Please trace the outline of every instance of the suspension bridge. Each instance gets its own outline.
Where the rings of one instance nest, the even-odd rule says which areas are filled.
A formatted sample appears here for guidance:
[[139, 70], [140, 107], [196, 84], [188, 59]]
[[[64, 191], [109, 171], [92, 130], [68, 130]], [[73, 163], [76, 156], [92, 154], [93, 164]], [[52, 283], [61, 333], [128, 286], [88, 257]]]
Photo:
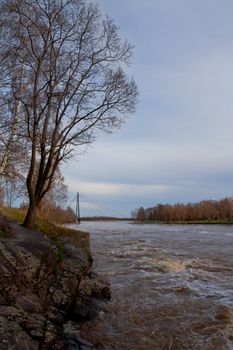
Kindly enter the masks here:
[[74, 195], [68, 203], [68, 206], [72, 208], [76, 214], [77, 220], [80, 221], [80, 219], [84, 220], [113, 219], [119, 220], [122, 219], [128, 219], [124, 213], [117, 210], [108, 206], [108, 205], [102, 203], [96, 200], [94, 200], [78, 192], [78, 193]]

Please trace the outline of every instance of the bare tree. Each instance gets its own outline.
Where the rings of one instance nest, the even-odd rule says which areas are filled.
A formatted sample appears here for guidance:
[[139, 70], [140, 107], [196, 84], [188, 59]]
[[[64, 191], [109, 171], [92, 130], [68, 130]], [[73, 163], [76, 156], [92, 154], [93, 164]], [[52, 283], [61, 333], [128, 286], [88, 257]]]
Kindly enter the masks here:
[[25, 147], [26, 146], [25, 137], [22, 138], [22, 129], [22, 123], [20, 123], [20, 109], [21, 104], [20, 99], [24, 87], [22, 83], [24, 66], [17, 63], [16, 55], [14, 54], [9, 41], [13, 36], [9, 35], [8, 24], [9, 26], [8, 19], [5, 12], [3, 10], [0, 14], [0, 29], [1, 33], [0, 38], [0, 185], [3, 194], [4, 200], [9, 206], [13, 203], [15, 199], [21, 196], [25, 193], [25, 177], [28, 159]]
[[137, 211], [137, 215], [136, 217], [137, 221], [141, 221], [141, 222], [145, 221], [146, 217], [144, 208], [142, 207], [140, 207]]
[[132, 53], [132, 46], [126, 41], [122, 41], [119, 36], [117, 27], [109, 17], [102, 18], [98, 6], [81, 0], [12, 0], [3, 2], [1, 7], [2, 21], [1, 25], [3, 29], [0, 35], [5, 35], [0, 40], [4, 44], [0, 45], [1, 55], [14, 62], [12, 71], [2, 59], [4, 69], [10, 70], [11, 76], [19, 78], [20, 71], [20, 82], [12, 95], [16, 107], [18, 103], [17, 115], [21, 115], [19, 122], [21, 132], [26, 136], [29, 147], [30, 163], [27, 176], [27, 186], [29, 197], [29, 206], [24, 225], [30, 228], [33, 224], [38, 206], [52, 185], [55, 172], [59, 164], [69, 158], [75, 149], [93, 142], [98, 130], [110, 132], [119, 127], [129, 113], [134, 112], [137, 93], [137, 89], [134, 81], [126, 76], [123, 70], [123, 64], [129, 64]]

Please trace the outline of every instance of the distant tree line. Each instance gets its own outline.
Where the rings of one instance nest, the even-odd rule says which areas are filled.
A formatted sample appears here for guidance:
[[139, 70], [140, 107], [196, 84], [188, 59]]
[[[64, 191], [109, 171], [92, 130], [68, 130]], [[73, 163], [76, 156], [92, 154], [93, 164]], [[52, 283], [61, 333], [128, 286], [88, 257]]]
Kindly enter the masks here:
[[209, 220], [233, 220], [233, 198], [225, 198], [220, 200], [204, 200], [200, 202], [196, 203], [181, 204], [179, 203], [173, 205], [169, 204], [159, 204], [151, 208], [145, 208], [141, 207], [137, 209], [132, 212], [132, 216], [135, 220], [140, 221], [152, 221], [179, 222], [186, 221]]

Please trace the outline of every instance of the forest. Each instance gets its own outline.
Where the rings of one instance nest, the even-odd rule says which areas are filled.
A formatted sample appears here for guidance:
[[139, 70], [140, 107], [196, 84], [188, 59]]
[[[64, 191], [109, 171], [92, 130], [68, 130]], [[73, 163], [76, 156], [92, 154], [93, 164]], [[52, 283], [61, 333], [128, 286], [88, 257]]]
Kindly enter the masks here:
[[173, 205], [171, 204], [157, 204], [156, 206], [149, 208], [145, 208], [141, 207], [136, 209], [132, 212], [132, 217], [137, 221], [143, 222], [144, 221], [179, 222], [192, 222], [199, 221], [206, 222], [229, 221], [233, 220], [233, 198], [230, 197], [219, 200], [204, 200], [197, 203], [192, 203], [184, 204], [178, 203]]

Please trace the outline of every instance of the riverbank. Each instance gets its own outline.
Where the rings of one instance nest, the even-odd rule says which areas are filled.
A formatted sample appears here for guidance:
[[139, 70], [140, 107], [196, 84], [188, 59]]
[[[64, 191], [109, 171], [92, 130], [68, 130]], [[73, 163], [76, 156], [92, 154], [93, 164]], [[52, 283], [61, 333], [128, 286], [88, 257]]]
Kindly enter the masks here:
[[233, 225], [233, 220], [204, 220], [178, 221], [161, 221], [149, 220], [146, 220], [142, 221], [134, 221], [134, 223], [139, 224], [159, 224], [184, 225]]
[[0, 293], [0, 346], [1, 350], [16, 349], [20, 350], [53, 349], [95, 349], [93, 345], [81, 339], [77, 330], [72, 328], [73, 320], [77, 325], [86, 320], [94, 319], [101, 310], [100, 304], [109, 300], [111, 292], [109, 283], [91, 270], [93, 260], [91, 255], [89, 233], [57, 227], [52, 224], [40, 222], [42, 230], [29, 230], [10, 220], [1, 214], [0, 219], [0, 282], [1, 286]]

